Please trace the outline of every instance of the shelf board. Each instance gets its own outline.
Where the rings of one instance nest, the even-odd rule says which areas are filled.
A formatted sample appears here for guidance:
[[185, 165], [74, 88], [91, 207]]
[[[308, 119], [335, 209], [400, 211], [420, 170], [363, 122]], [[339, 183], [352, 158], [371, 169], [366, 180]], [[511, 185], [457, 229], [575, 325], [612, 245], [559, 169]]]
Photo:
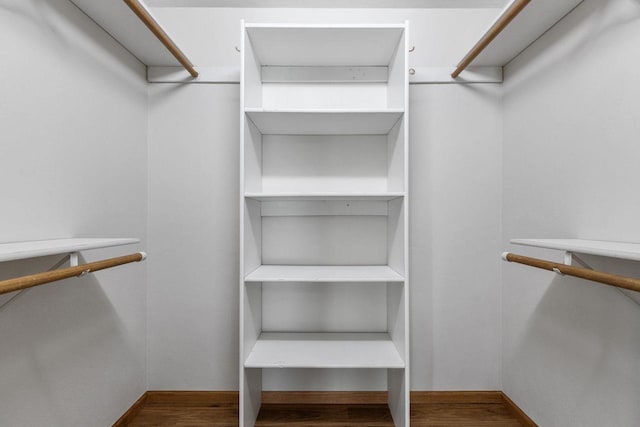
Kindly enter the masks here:
[[261, 201], [304, 201], [327, 200], [363, 201], [386, 201], [402, 197], [404, 197], [404, 192], [372, 193], [258, 193], [246, 192], [245, 198]]
[[246, 108], [245, 111], [248, 117], [255, 125], [262, 134], [291, 135], [387, 135], [402, 116], [404, 110], [400, 109], [367, 110], [361, 109], [337, 109], [325, 110], [321, 109], [309, 110], [271, 110], [259, 108]]
[[253, 49], [261, 65], [278, 66], [387, 66], [392, 61], [404, 29], [402, 24], [359, 25], [273, 24], [247, 24], [246, 28]]
[[[167, 49], [123, 1], [70, 0], [73, 4], [81, 10], [105, 31], [136, 57], [140, 61], [148, 66], [180, 66], [180, 64]], [[184, 49], [190, 46], [180, 45]]]
[[294, 265], [262, 265], [245, 277], [245, 282], [403, 282], [404, 278], [394, 270], [387, 266], [316, 266]]
[[494, 40], [472, 63], [473, 66], [504, 66], [559, 21], [584, 0], [537, 0], [531, 2]]
[[387, 333], [267, 333], [263, 331], [244, 364], [245, 368], [405, 368], [405, 363]]
[[640, 243], [618, 242], [593, 240], [575, 239], [511, 239], [512, 244], [529, 246], [559, 250], [583, 254], [594, 255], [629, 260], [640, 261]]
[[4, 243], [0, 243], [0, 262], [32, 258], [45, 256], [63, 254], [95, 249], [139, 243], [140, 240], [135, 238], [69, 238], [65, 239], [60, 239]]

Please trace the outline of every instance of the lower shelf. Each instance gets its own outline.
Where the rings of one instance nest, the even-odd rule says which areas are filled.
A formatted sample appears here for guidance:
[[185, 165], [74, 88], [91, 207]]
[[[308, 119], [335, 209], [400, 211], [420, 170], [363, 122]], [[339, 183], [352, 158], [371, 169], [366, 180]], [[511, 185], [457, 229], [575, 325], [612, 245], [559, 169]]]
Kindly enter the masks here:
[[244, 364], [245, 368], [405, 368], [405, 363], [387, 333], [262, 333]]
[[293, 265], [262, 265], [245, 277], [245, 282], [403, 282], [404, 278], [394, 270], [387, 266], [315, 266]]

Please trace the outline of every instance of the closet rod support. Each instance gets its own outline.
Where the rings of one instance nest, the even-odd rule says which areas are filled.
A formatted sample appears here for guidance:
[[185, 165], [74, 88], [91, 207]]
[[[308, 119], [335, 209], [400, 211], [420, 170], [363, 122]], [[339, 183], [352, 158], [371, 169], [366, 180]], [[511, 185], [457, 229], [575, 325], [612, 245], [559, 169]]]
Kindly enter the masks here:
[[[566, 265], [571, 265], [575, 262], [584, 268], [590, 270], [594, 270], [594, 268], [592, 267], [580, 257], [576, 254], [570, 251], [566, 251], [564, 256]], [[638, 305], [640, 305], [640, 301], [630, 294], [628, 290], [622, 289], [616, 287], [615, 290], [619, 292], [619, 293], [633, 302]]]
[[141, 252], [132, 254], [85, 264], [73, 267], [30, 275], [2, 281], [0, 281], [0, 294], [22, 290], [41, 285], [73, 277], [79, 277], [89, 273], [129, 263], [143, 261], [147, 256], [145, 252]]
[[513, 262], [555, 272], [558, 274], [576, 277], [619, 288], [640, 292], [640, 279], [612, 274], [580, 267], [571, 266], [560, 263], [504, 252], [502, 255], [502, 259], [509, 262]]

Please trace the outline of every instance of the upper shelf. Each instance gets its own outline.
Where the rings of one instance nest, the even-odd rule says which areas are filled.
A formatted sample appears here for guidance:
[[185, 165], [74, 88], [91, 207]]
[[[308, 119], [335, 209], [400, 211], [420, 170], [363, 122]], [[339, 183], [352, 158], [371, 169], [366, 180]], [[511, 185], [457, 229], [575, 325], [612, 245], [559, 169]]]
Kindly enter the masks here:
[[584, 0], [535, 0], [530, 3], [484, 50], [470, 65], [474, 66], [504, 66], [556, 23]]
[[619, 242], [577, 239], [514, 239], [510, 241], [513, 244], [560, 250], [570, 252], [629, 260], [640, 261], [640, 243]]
[[7, 243], [0, 243], [0, 262], [54, 255], [77, 252], [87, 250], [139, 243], [141, 240], [134, 238], [70, 238], [68, 239], [61, 239], [34, 241], [17, 242]]
[[333, 25], [253, 24], [247, 24], [246, 28], [253, 50], [261, 65], [272, 66], [386, 66], [390, 64], [397, 49], [404, 27], [403, 25], [379, 25], [355, 26]]
[[[122, 1], [71, 0], [76, 5], [145, 64], [149, 66], [180, 66], [178, 62], [136, 17]], [[534, 0], [471, 65], [476, 66], [502, 66], [524, 49], [583, 0]], [[470, 7], [498, 7], [505, 2], [490, 0], [435, 0], [431, 3], [420, 2], [416, 0], [388, 1], [390, 8], [412, 7], [423, 7], [416, 4], [427, 5], [423, 10], [433, 7], [441, 7], [458, 8], [462, 11]], [[208, 30], [197, 25], [189, 25], [186, 21], [183, 25], [173, 25], [168, 32], [187, 53], [197, 50], [197, 46], [192, 46], [188, 43], [182, 43], [182, 40], [208, 40]], [[178, 6], [178, 0], [155, 0], [146, 2], [151, 6]], [[379, 0], [361, 1], [349, 7], [368, 7], [372, 5], [381, 4]], [[191, 0], [202, 7], [216, 6], [216, 0]], [[275, 7], [294, 2], [290, 0], [271, 0], [268, 5]], [[224, 47], [233, 49], [236, 34]], [[237, 67], [236, 63], [217, 64], [226, 67]], [[211, 63], [194, 63], [198, 67], [214, 65]], [[235, 6], [235, 2], [227, 1], [225, 8]], [[195, 33], [192, 38], [182, 31], [187, 31]], [[411, 9], [407, 9], [407, 19], [411, 19]], [[420, 46], [420, 40], [411, 40], [416, 46]], [[184, 13], [184, 2], [180, 0], [179, 5]], [[461, 58], [466, 52], [461, 50], [459, 54]], [[335, 7], [339, 2], [332, 2], [331, 7]], [[380, 59], [388, 54], [388, 47], [385, 55], [380, 54]], [[228, 40], [218, 40], [222, 45]], [[418, 67], [424, 64], [411, 64]], [[252, 0], [257, 7], [258, 1]], [[443, 38], [447, 38], [448, 34], [443, 34]]]
[[372, 110], [268, 110], [257, 108], [246, 108], [246, 114], [262, 134], [295, 135], [381, 135], [388, 134], [393, 127], [401, 117], [404, 112], [400, 109]]
[[123, 1], [69, 0], [74, 4], [109, 34], [130, 51], [137, 58], [147, 66], [180, 66], [180, 64], [166, 48], [135, 15]]

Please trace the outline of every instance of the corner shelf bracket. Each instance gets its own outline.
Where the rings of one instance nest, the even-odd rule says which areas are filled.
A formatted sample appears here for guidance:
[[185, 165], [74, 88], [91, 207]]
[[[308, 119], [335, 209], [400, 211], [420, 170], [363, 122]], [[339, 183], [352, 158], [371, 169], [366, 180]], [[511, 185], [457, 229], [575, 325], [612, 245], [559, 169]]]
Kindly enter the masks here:
[[570, 251], [566, 251], [564, 257], [564, 264], [569, 266], [573, 265], [574, 261], [581, 266], [590, 270], [594, 270], [594, 268], [592, 267], [575, 253]]
[[73, 253], [69, 253], [68, 258], [69, 256], [69, 265], [70, 267], [74, 267], [79, 265], [79, 253], [77, 252], [71, 252]]
[[[545, 269], [552, 271], [561, 276], [569, 275], [610, 285], [623, 295], [631, 300], [636, 304], [640, 306], [640, 299], [637, 285], [630, 285], [629, 282], [637, 282], [637, 279], [602, 272], [595, 269], [580, 256], [585, 255], [590, 255], [618, 259], [640, 261], [640, 244], [636, 243], [602, 241], [578, 239], [512, 239], [511, 244], [539, 247], [549, 249], [562, 250], [564, 255], [562, 264], [506, 253], [502, 254], [505, 261], [510, 261]], [[573, 268], [576, 263], [582, 268]], [[564, 270], [563, 265], [572, 268]], [[595, 273], [590, 275], [591, 270]]]

